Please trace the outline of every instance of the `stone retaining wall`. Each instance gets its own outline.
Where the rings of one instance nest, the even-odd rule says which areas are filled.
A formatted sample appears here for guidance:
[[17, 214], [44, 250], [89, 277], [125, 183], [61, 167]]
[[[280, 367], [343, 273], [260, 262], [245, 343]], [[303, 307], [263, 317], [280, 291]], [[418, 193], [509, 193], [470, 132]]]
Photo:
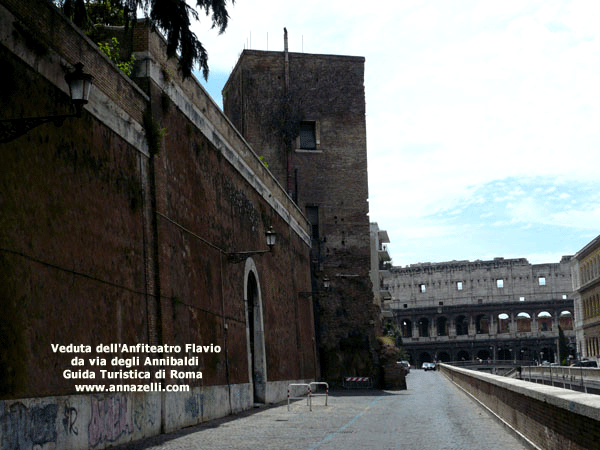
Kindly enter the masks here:
[[440, 370], [452, 381], [479, 401], [511, 427], [536, 446], [548, 450], [560, 450], [565, 449], [578, 450], [600, 448], [600, 397], [590, 394], [580, 393], [565, 389], [541, 385], [451, 366], [440, 363]]

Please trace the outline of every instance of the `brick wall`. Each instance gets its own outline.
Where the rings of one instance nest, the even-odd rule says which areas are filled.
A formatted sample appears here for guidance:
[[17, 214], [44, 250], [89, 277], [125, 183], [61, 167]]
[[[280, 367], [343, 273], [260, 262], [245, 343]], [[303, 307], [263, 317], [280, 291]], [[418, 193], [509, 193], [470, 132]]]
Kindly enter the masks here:
[[[268, 401], [284, 400], [279, 386], [291, 380], [311, 380], [317, 376], [310, 271], [310, 240], [306, 218], [195, 79], [178, 80], [174, 62], [164, 58], [164, 39], [137, 24], [135, 30], [136, 84], [105, 58], [93, 44], [47, 2], [4, 0], [0, 3], [0, 54], [9, 77], [3, 90], [1, 119], [69, 113], [70, 105], [64, 75], [79, 60], [95, 78], [94, 89], [80, 119], [70, 118], [60, 127], [47, 123], [0, 147], [0, 297], [2, 314], [0, 318], [0, 441], [3, 448], [29, 448], [32, 426], [43, 425], [48, 444], [61, 448], [102, 448], [165, 430], [171, 430], [251, 407], [253, 383], [249, 355], [259, 350], [250, 348], [247, 302], [248, 266], [257, 280], [257, 321], [261, 322], [264, 370], [260, 375], [267, 386]], [[91, 397], [75, 393], [76, 381], [62, 377], [75, 354], [52, 352], [51, 344], [91, 345], [116, 343], [184, 345], [190, 343], [221, 346], [221, 353], [197, 354], [203, 379], [189, 382], [193, 391], [180, 395], [100, 395]], [[279, 239], [273, 250], [236, 263], [230, 260], [229, 253], [266, 249], [264, 231], [272, 226]], [[63, 425], [62, 417], [77, 418], [78, 435]], [[149, 129], [161, 130], [158, 147], [148, 141]], [[124, 415], [116, 428], [109, 424], [115, 407]], [[47, 412], [41, 425], [31, 419], [41, 407]], [[134, 413], [140, 420], [134, 433], [130, 420]], [[105, 426], [112, 431], [107, 435], [93, 431]], [[178, 383], [168, 375], [165, 384]]]

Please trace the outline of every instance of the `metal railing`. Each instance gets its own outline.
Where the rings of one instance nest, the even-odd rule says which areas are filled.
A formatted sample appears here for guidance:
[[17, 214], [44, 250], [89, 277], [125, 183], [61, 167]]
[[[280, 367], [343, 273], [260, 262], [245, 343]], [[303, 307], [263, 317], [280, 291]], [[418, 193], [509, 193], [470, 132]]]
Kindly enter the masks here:
[[[310, 398], [311, 396], [311, 404], [312, 402], [312, 397], [324, 396], [325, 398], [325, 406], [329, 405], [328, 404], [328, 397], [329, 387], [328, 383], [324, 382], [312, 382], [310, 383], [309, 383], [311, 391]], [[325, 393], [317, 393], [316, 385], [317, 386], [325, 386]]]

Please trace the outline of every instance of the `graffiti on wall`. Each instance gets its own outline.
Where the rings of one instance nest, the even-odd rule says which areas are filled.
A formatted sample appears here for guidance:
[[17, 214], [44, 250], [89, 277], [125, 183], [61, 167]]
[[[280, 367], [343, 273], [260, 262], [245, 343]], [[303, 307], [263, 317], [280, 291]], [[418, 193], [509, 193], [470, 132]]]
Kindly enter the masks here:
[[0, 403], [0, 429], [2, 430], [0, 444], [0, 448], [8, 450], [11, 449], [41, 449], [50, 447], [54, 449], [57, 438], [56, 424], [58, 412], [58, 404], [50, 404], [43, 406], [36, 406], [28, 407], [20, 402], [9, 404], [5, 403]]
[[110, 397], [103, 397], [91, 396], [91, 417], [88, 429], [88, 442], [90, 447], [94, 447], [101, 443], [110, 442], [114, 442], [124, 435], [133, 433], [133, 414], [131, 400], [125, 395], [116, 394]]
[[65, 433], [68, 435], [78, 435], [79, 431], [77, 425], [76, 426], [78, 412], [76, 408], [70, 406], [69, 402], [67, 400], [64, 405], [64, 413], [62, 421]]

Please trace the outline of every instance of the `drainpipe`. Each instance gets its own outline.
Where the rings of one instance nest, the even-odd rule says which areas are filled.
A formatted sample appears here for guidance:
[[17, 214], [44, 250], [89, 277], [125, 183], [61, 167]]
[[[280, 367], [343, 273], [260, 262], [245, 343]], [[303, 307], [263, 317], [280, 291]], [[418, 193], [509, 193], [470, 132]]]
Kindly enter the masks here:
[[[285, 87], [284, 96], [286, 103], [290, 101], [289, 96], [289, 63], [288, 40], [288, 35], [287, 30], [284, 26], [284, 77]], [[285, 144], [290, 147], [286, 149], [287, 155], [287, 190], [289, 196], [292, 197], [293, 190], [292, 167], [292, 143], [290, 142]], [[289, 103], [285, 106], [289, 108]], [[288, 116], [288, 120], [290, 119]]]

